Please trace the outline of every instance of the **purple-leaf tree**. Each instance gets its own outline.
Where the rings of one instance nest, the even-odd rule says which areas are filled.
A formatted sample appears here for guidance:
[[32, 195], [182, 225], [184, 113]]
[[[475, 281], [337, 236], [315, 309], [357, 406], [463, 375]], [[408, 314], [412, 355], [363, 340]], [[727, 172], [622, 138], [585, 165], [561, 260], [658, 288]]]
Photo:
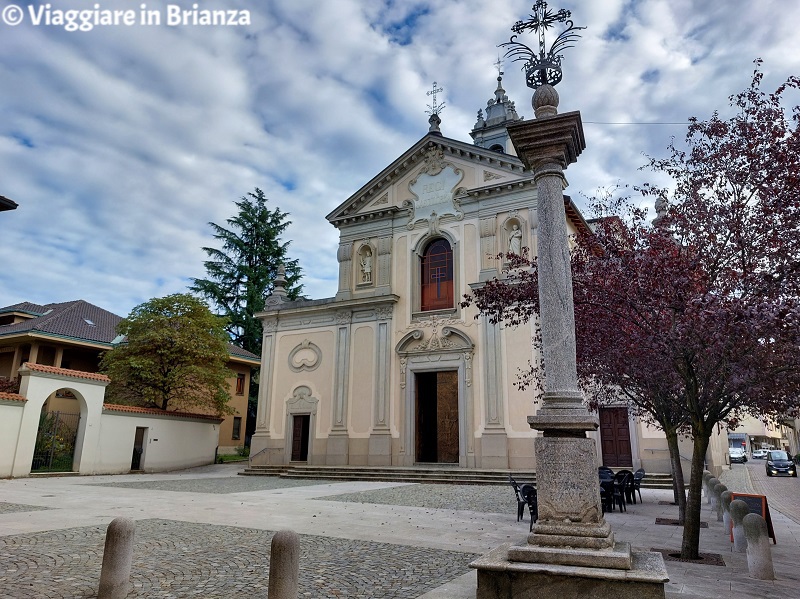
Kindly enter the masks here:
[[[676, 438], [681, 431], [692, 437], [693, 449], [688, 498], [680, 513], [685, 519], [681, 557], [698, 559], [702, 473], [709, 442], [719, 424], [733, 427], [747, 414], [764, 419], [797, 414], [800, 387], [800, 249], [800, 108], [794, 107], [787, 118], [786, 97], [800, 89], [800, 79], [792, 76], [772, 94], [761, 91], [762, 74], [758, 60], [750, 87], [729, 99], [736, 114], [725, 120], [715, 113], [708, 121], [691, 120], [684, 150], [671, 144], [668, 158], [650, 160], [649, 168], [672, 179], [670, 187], [644, 185], [636, 190], [655, 201], [659, 215], [651, 227], [643, 211], [607, 195], [593, 201], [594, 231], [579, 231], [572, 258], [578, 366], [582, 381], [591, 389], [590, 404], [625, 399], [638, 415], [666, 431], [674, 472], [681, 472]], [[468, 297], [488, 318], [518, 325], [537, 313], [536, 268], [522, 257], [508, 278], [491, 282]], [[538, 376], [533, 368], [528, 381]]]

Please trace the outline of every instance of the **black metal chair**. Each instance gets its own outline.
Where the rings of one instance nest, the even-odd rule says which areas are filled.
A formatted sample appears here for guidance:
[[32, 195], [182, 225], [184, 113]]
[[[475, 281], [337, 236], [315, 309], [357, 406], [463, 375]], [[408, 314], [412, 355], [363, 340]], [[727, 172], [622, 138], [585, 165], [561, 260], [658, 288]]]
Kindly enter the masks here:
[[509, 483], [512, 487], [514, 491], [517, 502], [517, 523], [524, 518], [524, 510], [528, 500], [523, 496], [520, 485], [515, 481], [511, 475], [509, 475]]
[[641, 489], [641, 483], [646, 474], [644, 469], [641, 468], [634, 472], [632, 479], [633, 483], [633, 492], [632, 494], [634, 503], [636, 503], [636, 492], [639, 496], [639, 501], [642, 502]]
[[620, 511], [627, 511], [628, 496], [631, 490], [632, 473], [628, 470], [621, 470], [614, 474], [613, 484], [614, 502], [619, 504], [620, 508]]
[[[599, 470], [599, 478], [601, 505], [602, 512], [613, 512], [614, 510], [615, 499], [617, 499], [615, 492], [615, 484], [613, 474], [603, 470]], [[619, 509], [623, 509], [621, 505]]]
[[532, 531], [533, 524], [538, 520], [538, 500], [537, 491], [534, 485], [530, 484], [524, 484], [520, 490], [529, 509], [530, 517], [531, 518], [529, 532]]
[[610, 468], [605, 466], [601, 466], [599, 467], [598, 468], [598, 473], [601, 477], [606, 476], [612, 477], [612, 479], [614, 475], [614, 471]]

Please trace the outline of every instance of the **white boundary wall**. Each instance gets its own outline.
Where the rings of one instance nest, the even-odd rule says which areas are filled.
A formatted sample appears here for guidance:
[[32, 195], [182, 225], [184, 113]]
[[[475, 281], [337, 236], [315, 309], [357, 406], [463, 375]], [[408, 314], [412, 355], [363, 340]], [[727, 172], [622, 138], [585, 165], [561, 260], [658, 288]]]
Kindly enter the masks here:
[[153, 472], [213, 464], [219, 435], [219, 424], [208, 420], [196, 420], [185, 417], [172, 417], [167, 415], [135, 414], [104, 409], [101, 420], [101, 429], [92, 473], [101, 474], [130, 472], [136, 427], [146, 428], [143, 452], [141, 459], [141, 469], [147, 472]]
[[144, 411], [121, 411], [103, 408], [103, 399], [107, 380], [85, 378], [74, 372], [51, 368], [52, 372], [43, 372], [35, 366], [20, 369], [21, 380], [20, 393], [26, 401], [0, 399], [0, 478], [30, 476], [40, 414], [45, 400], [58, 389], [70, 389], [79, 402], [81, 417], [74, 453], [73, 470], [81, 474], [109, 474], [130, 472], [137, 426], [145, 429], [144, 450], [141, 460], [141, 468], [148, 472], [185, 468], [213, 463], [219, 437], [220, 419]]

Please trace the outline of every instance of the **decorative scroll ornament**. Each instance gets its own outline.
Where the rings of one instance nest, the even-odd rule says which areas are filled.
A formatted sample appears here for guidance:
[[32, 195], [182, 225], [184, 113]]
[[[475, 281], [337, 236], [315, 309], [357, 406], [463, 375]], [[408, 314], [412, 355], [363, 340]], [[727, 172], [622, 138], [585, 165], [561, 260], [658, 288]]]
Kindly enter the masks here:
[[466, 334], [458, 329], [447, 326], [443, 326], [440, 333], [438, 328], [434, 327], [427, 338], [422, 329], [416, 329], [404, 335], [396, 347], [397, 353], [403, 356], [436, 352], [465, 352], [472, 353], [474, 349], [474, 344]]
[[301, 344], [297, 346], [290, 352], [289, 359], [289, 368], [295, 372], [299, 372], [304, 370], [311, 371], [315, 370], [319, 365], [322, 359], [322, 353], [319, 347], [306, 338]]
[[[532, 9], [533, 13], [528, 21], [519, 21], [511, 28], [515, 35], [511, 36], [510, 41], [499, 45], [507, 49], [505, 56], [515, 61], [525, 61], [522, 69], [526, 74], [526, 83], [528, 87], [536, 89], [545, 84], [554, 86], [562, 80], [562, 72], [561, 63], [563, 50], [571, 47], [581, 36], [576, 32], [586, 27], [576, 27], [571, 19], [571, 12], [564, 9], [556, 11], [549, 10], [545, 1], [537, 0]], [[518, 35], [529, 30], [538, 34], [539, 43], [538, 53], [520, 42], [515, 41]], [[556, 37], [549, 50], [546, 50], [544, 33], [558, 22], [565, 23], [567, 28]]]

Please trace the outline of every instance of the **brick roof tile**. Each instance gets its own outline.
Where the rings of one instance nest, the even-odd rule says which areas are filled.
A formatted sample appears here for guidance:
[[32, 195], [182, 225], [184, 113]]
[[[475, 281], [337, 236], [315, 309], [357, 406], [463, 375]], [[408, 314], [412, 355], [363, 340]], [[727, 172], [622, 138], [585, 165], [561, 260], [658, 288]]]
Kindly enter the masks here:
[[23, 366], [33, 371], [60, 375], [69, 377], [110, 382], [110, 378], [104, 374], [81, 371], [61, 368], [26, 362]]

